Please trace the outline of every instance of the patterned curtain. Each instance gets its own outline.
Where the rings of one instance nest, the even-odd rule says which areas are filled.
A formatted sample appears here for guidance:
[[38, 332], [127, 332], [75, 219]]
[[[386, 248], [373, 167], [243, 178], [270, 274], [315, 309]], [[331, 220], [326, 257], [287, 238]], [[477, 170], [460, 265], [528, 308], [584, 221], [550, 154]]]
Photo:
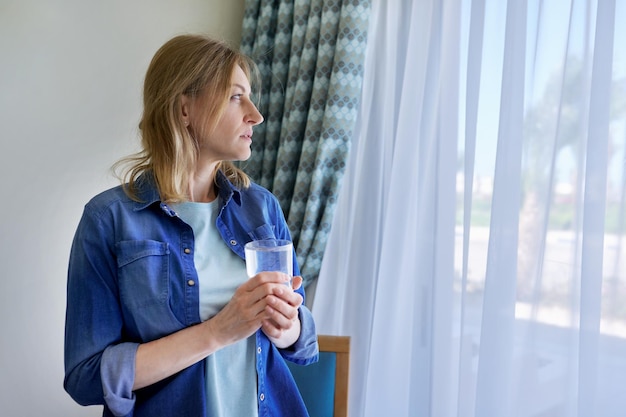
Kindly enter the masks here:
[[255, 129], [251, 158], [240, 165], [254, 180], [274, 193], [282, 206], [290, 228], [305, 285], [312, 283], [318, 276], [346, 163], [355, 124], [360, 97], [370, 6], [370, 0], [246, 0], [242, 33], [241, 50], [255, 60], [261, 70], [262, 84], [259, 108], [266, 121]]

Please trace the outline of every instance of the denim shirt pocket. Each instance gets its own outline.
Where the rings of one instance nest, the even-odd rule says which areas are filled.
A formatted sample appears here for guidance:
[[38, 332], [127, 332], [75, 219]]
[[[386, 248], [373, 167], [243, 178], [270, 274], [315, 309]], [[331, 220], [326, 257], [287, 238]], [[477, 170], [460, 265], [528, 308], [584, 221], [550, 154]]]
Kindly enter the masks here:
[[154, 303], [162, 304], [168, 302], [169, 292], [169, 267], [168, 256], [170, 252], [168, 243], [150, 240], [136, 240], [132, 241], [121, 241], [116, 244], [118, 272], [118, 281], [121, 299], [124, 304], [132, 308], [141, 308]]
[[257, 240], [272, 239], [276, 238], [275, 233], [275, 226], [270, 224], [266, 223], [248, 232], [249, 237], [253, 240]]

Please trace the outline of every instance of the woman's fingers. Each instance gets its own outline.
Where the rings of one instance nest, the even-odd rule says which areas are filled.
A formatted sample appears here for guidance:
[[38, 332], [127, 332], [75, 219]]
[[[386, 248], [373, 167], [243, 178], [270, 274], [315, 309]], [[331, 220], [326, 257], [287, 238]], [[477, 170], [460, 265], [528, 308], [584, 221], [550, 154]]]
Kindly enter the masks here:
[[300, 276], [294, 276], [292, 279], [292, 289], [295, 290], [299, 289], [301, 286], [303, 282], [303, 278]]
[[282, 332], [290, 328], [298, 317], [298, 309], [303, 301], [302, 296], [293, 290], [302, 286], [302, 278], [298, 276], [292, 278], [292, 289], [285, 285], [289, 281], [290, 277], [284, 274], [276, 272], [263, 272], [252, 277], [239, 287], [228, 304], [213, 318], [215, 322], [213, 327], [215, 331], [220, 332], [225, 340], [232, 342], [246, 338], [260, 328], [268, 335], [274, 337], [279, 337]]

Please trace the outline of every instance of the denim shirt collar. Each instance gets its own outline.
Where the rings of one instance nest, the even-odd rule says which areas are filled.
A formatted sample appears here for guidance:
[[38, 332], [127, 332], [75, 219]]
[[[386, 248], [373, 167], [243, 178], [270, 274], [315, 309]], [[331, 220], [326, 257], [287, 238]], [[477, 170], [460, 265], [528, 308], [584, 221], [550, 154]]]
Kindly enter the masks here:
[[[135, 203], [134, 211], [140, 211], [158, 202], [165, 211], [170, 210], [161, 199], [152, 171], [147, 171], [140, 176], [137, 180], [138, 196], [139, 201]], [[216, 181], [218, 190], [218, 194], [221, 202], [220, 207], [225, 206], [232, 198], [237, 205], [241, 206], [241, 197], [240, 190], [231, 183], [222, 171], [218, 170], [216, 176]], [[169, 214], [174, 215], [173, 212]]]

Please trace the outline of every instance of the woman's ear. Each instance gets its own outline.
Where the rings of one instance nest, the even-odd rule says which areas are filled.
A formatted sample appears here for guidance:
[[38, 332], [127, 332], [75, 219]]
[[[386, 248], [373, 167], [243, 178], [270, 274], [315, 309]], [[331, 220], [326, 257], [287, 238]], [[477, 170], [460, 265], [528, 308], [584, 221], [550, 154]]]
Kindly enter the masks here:
[[190, 124], [190, 111], [191, 101], [188, 95], [184, 94], [181, 97], [181, 118], [186, 127]]

